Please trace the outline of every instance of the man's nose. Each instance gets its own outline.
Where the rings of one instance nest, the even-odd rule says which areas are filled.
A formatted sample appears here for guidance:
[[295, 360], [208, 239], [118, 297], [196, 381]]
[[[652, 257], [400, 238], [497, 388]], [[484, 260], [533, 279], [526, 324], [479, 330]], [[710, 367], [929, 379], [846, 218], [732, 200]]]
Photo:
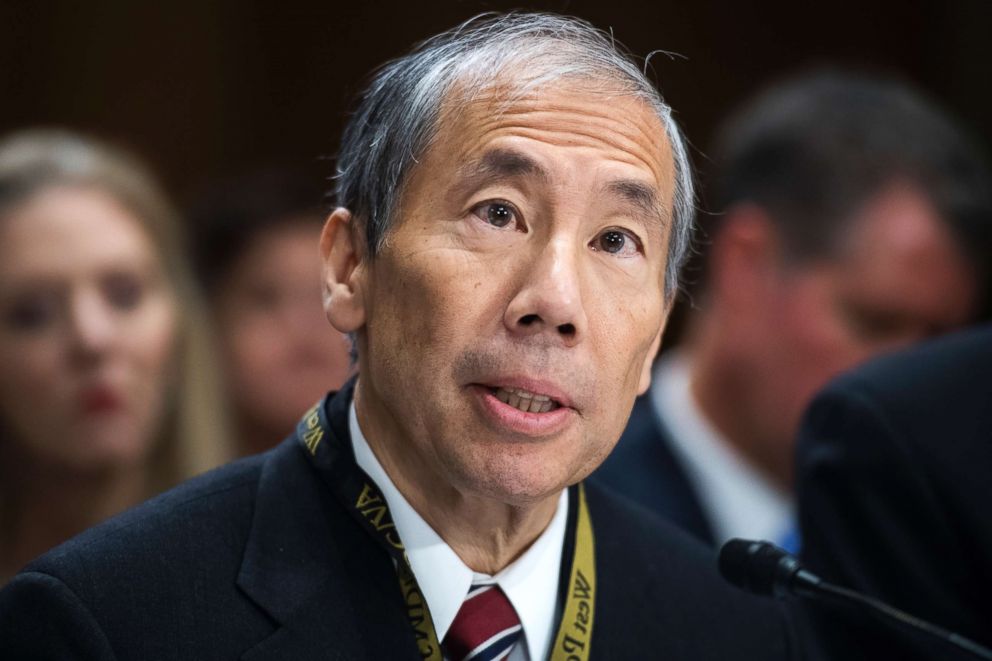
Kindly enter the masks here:
[[522, 275], [516, 292], [506, 309], [504, 323], [513, 334], [522, 335], [553, 334], [563, 340], [566, 346], [574, 345], [582, 339], [587, 329], [587, 321], [583, 304], [580, 268], [580, 249], [565, 238], [550, 240], [527, 265]]

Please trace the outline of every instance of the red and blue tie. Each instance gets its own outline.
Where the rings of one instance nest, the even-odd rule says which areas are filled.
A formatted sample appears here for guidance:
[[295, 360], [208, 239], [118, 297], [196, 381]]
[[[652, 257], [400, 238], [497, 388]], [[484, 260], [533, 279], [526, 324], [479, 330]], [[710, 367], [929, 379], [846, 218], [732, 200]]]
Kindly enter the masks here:
[[442, 646], [449, 661], [497, 661], [507, 657], [520, 636], [522, 628], [520, 621], [511, 603], [498, 585], [489, 584], [472, 586], [445, 637]]

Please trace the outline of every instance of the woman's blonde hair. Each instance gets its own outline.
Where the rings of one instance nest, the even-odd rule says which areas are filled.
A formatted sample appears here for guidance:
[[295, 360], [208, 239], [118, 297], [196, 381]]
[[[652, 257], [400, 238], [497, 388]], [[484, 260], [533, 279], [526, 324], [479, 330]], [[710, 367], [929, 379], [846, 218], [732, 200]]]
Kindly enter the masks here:
[[221, 384], [203, 302], [189, 266], [180, 219], [147, 169], [130, 154], [92, 139], [61, 130], [27, 130], [9, 136], [0, 142], [0, 215], [49, 186], [72, 185], [91, 187], [107, 193], [129, 210], [148, 232], [161, 258], [174, 294], [178, 316], [176, 357], [173, 361], [179, 374], [169, 393], [167, 411], [151, 458], [149, 495], [226, 461], [232, 456], [226, 410], [221, 393]]

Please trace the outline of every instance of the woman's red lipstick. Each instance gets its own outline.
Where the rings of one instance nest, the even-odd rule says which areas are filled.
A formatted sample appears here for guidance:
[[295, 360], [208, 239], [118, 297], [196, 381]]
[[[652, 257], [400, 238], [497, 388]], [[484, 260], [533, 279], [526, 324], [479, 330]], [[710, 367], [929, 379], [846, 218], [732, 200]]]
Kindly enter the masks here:
[[84, 389], [79, 397], [80, 407], [84, 414], [95, 414], [108, 413], [116, 411], [123, 407], [124, 401], [115, 389], [104, 386], [95, 386]]

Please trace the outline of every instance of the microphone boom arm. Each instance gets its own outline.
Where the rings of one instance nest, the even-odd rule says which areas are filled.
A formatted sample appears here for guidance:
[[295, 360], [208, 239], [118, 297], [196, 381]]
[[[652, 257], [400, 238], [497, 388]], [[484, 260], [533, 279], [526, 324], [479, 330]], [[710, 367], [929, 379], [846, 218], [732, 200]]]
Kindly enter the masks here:
[[795, 596], [816, 600], [820, 599], [847, 607], [856, 606], [888, 624], [895, 623], [940, 639], [983, 660], [992, 661], [992, 651], [966, 637], [907, 613], [880, 600], [850, 589], [826, 582], [815, 574], [803, 568], [799, 560], [785, 551], [768, 542], [737, 539], [732, 539], [721, 547], [719, 555], [719, 570], [724, 579], [739, 588], [758, 595], [782, 597]]

